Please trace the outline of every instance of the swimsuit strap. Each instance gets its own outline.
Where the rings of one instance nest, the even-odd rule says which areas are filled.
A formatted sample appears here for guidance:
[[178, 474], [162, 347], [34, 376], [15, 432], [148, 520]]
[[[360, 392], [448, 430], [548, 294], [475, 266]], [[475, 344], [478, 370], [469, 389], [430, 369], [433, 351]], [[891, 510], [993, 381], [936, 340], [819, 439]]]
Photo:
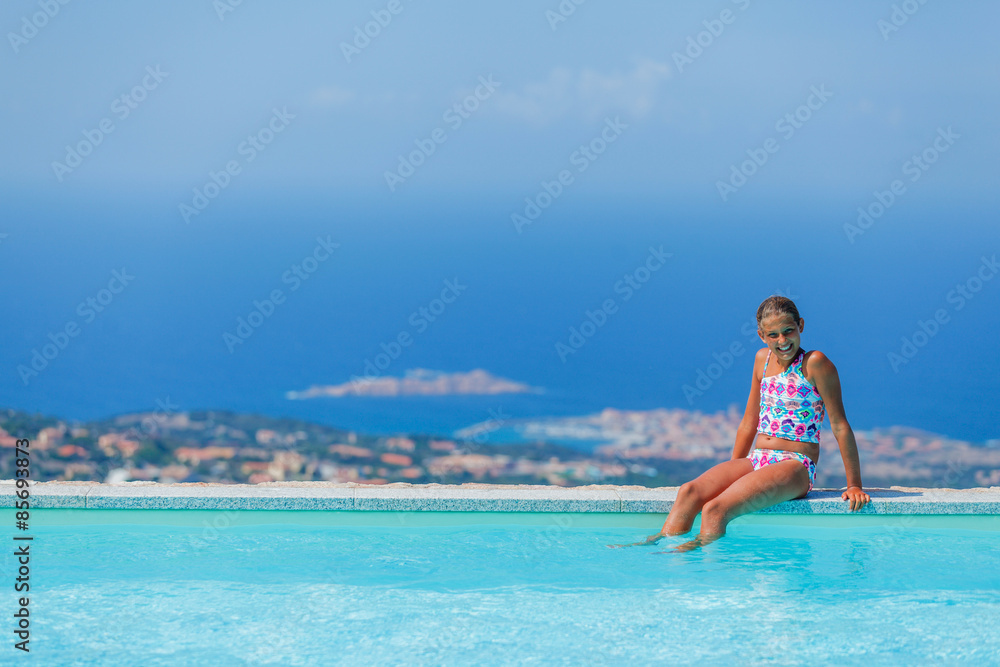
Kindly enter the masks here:
[[[794, 373], [797, 367], [797, 373], [804, 378], [804, 375], [801, 370], [801, 366], [804, 359], [804, 351], [800, 348], [795, 358], [787, 370], [778, 375], [783, 375], [793, 371]], [[765, 377], [766, 370], [770, 355], [770, 349], [768, 349], [768, 353], [765, 361], [765, 365], [762, 371], [762, 383]]]
[[801, 347], [796, 357], [790, 367], [790, 370], [795, 369], [798, 374], [804, 378], [804, 374], [803, 374], [801, 369], [805, 353]]

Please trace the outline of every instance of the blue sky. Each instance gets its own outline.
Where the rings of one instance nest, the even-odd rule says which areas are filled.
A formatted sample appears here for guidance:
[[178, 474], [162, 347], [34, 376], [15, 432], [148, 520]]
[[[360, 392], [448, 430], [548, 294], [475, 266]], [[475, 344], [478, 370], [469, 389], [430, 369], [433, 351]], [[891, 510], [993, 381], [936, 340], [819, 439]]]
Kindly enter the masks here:
[[[559, 7], [558, 1], [488, 3], [400, 1], [400, 10], [349, 63], [340, 46], [389, 2], [244, 2], [221, 16], [210, 0], [173, 2], [68, 3], [25, 41], [23, 21], [41, 11], [38, 2], [11, 1], [0, 6], [0, 72], [6, 93], [0, 99], [0, 176], [9, 192], [25, 188], [63, 194], [91, 191], [152, 191], [178, 200], [239, 155], [239, 144], [266, 126], [274, 108], [287, 109], [295, 118], [232, 183], [232, 192], [312, 190], [334, 195], [405, 197], [444, 192], [508, 192], [524, 197], [568, 165], [572, 152], [598, 135], [605, 119], [619, 117], [629, 128], [581, 180], [589, 193], [638, 197], [681, 195], [718, 204], [717, 182], [776, 132], [774, 123], [807, 101], [812, 86], [824, 86], [833, 94], [746, 184], [755, 196], [824, 195], [860, 200], [897, 177], [905, 160], [929, 146], [939, 128], [951, 126], [962, 138], [919, 187], [924, 196], [991, 200], [997, 174], [1000, 56], [993, 29], [1000, 17], [1000, 6], [990, 2], [925, 2], [896, 30], [884, 35], [878, 22], [891, 20], [894, 2], [810, 2], [584, 3], [554, 29], [545, 13]], [[446, 141], [393, 193], [383, 174], [437, 128], [446, 130]], [[80, 166], [58, 181], [51, 164], [107, 117], [116, 127]], [[456, 130], [446, 125], [442, 115], [490, 75], [499, 85]], [[167, 74], [123, 120], [110, 111], [115, 100], [142, 82], [149, 66]], [[724, 28], [687, 64], [675, 60], [706, 27]]]
[[[952, 308], [947, 295], [1000, 248], [996, 219], [1000, 145], [1000, 50], [995, 47], [1000, 4], [983, 1], [841, 1], [584, 2], [563, 22], [549, 23], [560, 2], [243, 2], [220, 16], [214, 0], [98, 3], [18, 0], [0, 3], [0, 267], [0, 310], [18, 319], [0, 331], [1, 404], [65, 415], [103, 415], [147, 407], [167, 395], [189, 408], [213, 406], [284, 413], [286, 390], [345, 381], [405, 325], [407, 316], [456, 275], [476, 286], [393, 372], [416, 366], [454, 372], [482, 367], [500, 376], [566, 392], [558, 408], [688, 406], [680, 388], [735, 338], [760, 301], [778, 288], [792, 292], [809, 321], [810, 343], [842, 361], [852, 407], [867, 425], [911, 424], [973, 439], [995, 436], [996, 417], [961, 402], [967, 392], [996, 404], [997, 280], [989, 284], [909, 365], [892, 370], [886, 356], [939, 308]], [[343, 243], [342, 252], [239, 352], [231, 354], [221, 337], [321, 235]], [[676, 259], [585, 350], [564, 363], [552, 346], [610, 293], [616, 281], [661, 243]], [[135, 269], [136, 282], [26, 389], [16, 371], [121, 267]], [[734, 369], [695, 407], [709, 411], [744, 402], [748, 368]], [[519, 233], [510, 218], [553, 195], [559, 200]], [[846, 234], [860, 207], [876, 211], [891, 207], [857, 237]], [[351, 411], [330, 415], [325, 404], [308, 416], [351, 425]], [[375, 35], [345, 58], [343, 45], [367, 28]]]

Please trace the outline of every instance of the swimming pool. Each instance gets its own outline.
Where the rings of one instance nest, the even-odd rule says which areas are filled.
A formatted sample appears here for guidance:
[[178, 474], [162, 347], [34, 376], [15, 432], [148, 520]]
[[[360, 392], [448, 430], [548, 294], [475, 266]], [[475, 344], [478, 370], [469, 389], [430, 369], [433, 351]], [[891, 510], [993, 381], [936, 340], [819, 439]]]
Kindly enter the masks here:
[[[712, 663], [801, 664], [996, 663], [1000, 657], [1000, 573], [995, 556], [1000, 545], [1000, 515], [751, 515], [733, 521], [725, 538], [700, 550], [679, 554], [654, 554], [686, 537], [665, 538], [658, 546], [608, 550], [606, 544], [634, 541], [660, 529], [664, 513], [558, 513], [43, 509], [33, 512], [32, 573], [32, 657], [40, 664], [575, 664], [586, 663], [697, 664]], [[3, 561], [5, 582], [17, 567], [9, 551]], [[13, 510], [2, 509], [0, 519], [13, 526]]]

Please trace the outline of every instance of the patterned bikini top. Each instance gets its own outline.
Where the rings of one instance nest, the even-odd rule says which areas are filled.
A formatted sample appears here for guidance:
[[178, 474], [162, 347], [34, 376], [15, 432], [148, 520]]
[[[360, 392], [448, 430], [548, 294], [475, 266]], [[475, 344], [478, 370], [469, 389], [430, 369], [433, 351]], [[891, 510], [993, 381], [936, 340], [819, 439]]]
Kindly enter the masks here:
[[760, 414], [757, 433], [799, 442], [819, 443], [819, 430], [825, 415], [824, 403], [815, 386], [804, 377], [801, 369], [804, 353], [801, 348], [789, 368], [780, 374], [768, 377], [764, 376], [770, 355], [770, 349], [762, 372]]

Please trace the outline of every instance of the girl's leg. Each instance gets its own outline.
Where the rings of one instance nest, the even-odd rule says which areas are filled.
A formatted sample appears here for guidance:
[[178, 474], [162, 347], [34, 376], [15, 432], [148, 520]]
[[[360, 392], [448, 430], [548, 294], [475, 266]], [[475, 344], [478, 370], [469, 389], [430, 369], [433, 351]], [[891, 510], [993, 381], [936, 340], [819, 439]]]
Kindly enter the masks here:
[[675, 501], [660, 533], [662, 535], [676, 535], [688, 532], [697, 516], [705, 504], [718, 496], [740, 479], [754, 471], [748, 458], [740, 458], [717, 464], [695, 479], [682, 485], [679, 490]]
[[726, 527], [730, 521], [741, 515], [758, 511], [774, 504], [804, 496], [810, 483], [808, 470], [796, 458], [783, 461], [765, 466], [740, 478], [726, 489], [704, 505], [702, 512], [702, 522], [699, 538], [703, 544], [718, 538], [725, 534]]

